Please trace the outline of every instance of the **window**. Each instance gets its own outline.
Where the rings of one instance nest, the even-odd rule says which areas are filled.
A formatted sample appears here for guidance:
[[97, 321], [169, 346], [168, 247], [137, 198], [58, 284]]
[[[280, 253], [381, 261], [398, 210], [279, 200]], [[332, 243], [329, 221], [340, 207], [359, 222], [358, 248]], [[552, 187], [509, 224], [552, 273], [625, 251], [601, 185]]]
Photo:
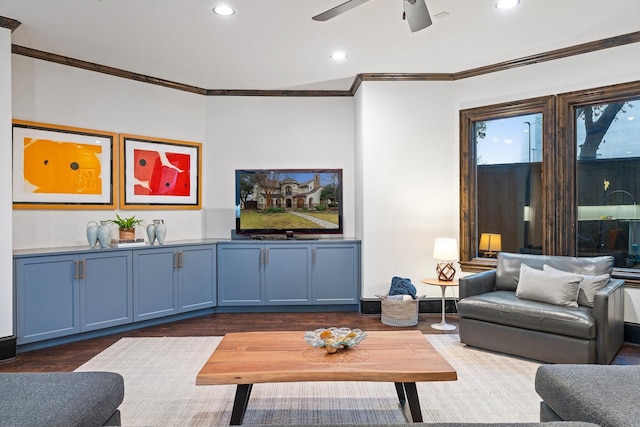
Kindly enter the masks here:
[[640, 281], [640, 225], [640, 210], [637, 205], [640, 198], [640, 115], [640, 82], [628, 84], [617, 85], [586, 92], [577, 92], [559, 95], [559, 120], [566, 121], [566, 132], [559, 133], [559, 143], [566, 144], [573, 159], [571, 172], [575, 180], [575, 192], [571, 198], [571, 206], [565, 206], [567, 216], [573, 219], [575, 226], [568, 229], [573, 241], [567, 242], [567, 252], [578, 256], [611, 255], [615, 258], [616, 275], [624, 277], [628, 284]]
[[545, 209], [542, 176], [546, 154], [546, 145], [550, 142], [553, 131], [554, 97], [543, 97], [511, 103], [466, 110], [460, 112], [461, 135], [461, 261], [465, 270], [472, 271], [477, 267], [486, 268], [486, 264], [498, 251], [543, 253], [545, 235], [543, 229]]
[[542, 112], [475, 122], [476, 147], [477, 213], [478, 221], [477, 232], [480, 237], [478, 247], [479, 255], [486, 257], [494, 257], [497, 251], [536, 253], [542, 253], [542, 224], [541, 220], [542, 200]]
[[640, 282], [640, 171], [640, 81], [606, 87], [465, 110], [460, 111], [461, 183], [461, 263], [464, 271], [477, 271], [494, 267], [493, 252], [480, 250], [481, 234], [501, 234], [502, 251], [581, 256], [613, 254], [615, 261], [614, 275], [624, 278], [630, 286]]

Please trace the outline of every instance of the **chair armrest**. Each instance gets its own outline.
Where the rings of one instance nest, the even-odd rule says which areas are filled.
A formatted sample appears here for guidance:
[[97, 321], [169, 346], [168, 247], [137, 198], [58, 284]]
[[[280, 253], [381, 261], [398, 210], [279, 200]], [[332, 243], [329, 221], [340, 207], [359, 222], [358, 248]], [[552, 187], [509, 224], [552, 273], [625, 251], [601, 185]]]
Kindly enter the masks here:
[[494, 291], [495, 287], [496, 270], [489, 270], [486, 271], [459, 278], [459, 299], [463, 299], [467, 297]]
[[595, 294], [594, 299], [594, 304], [592, 313], [595, 319], [597, 335], [596, 339], [597, 351], [597, 364], [609, 364], [613, 359], [619, 350], [624, 340], [624, 281], [620, 279], [611, 279], [607, 285]]

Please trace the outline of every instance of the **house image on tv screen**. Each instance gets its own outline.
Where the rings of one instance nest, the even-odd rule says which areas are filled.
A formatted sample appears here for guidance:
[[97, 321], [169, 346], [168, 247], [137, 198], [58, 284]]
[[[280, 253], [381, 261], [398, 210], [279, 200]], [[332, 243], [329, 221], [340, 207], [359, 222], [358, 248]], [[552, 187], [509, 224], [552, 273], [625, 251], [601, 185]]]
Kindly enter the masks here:
[[309, 229], [313, 228], [334, 229], [339, 228], [340, 180], [340, 174], [333, 172], [325, 172], [278, 171], [274, 172], [242, 173], [238, 175], [239, 185], [239, 202], [242, 212], [240, 216], [243, 229]]
[[288, 177], [284, 177], [259, 174], [255, 175], [256, 180], [251, 199], [248, 203], [251, 208], [258, 209], [278, 208], [293, 209], [315, 209], [319, 205], [329, 207], [336, 204], [332, 194], [322, 194], [323, 187], [320, 178], [320, 174], [316, 173], [309, 181], [299, 182], [296, 178]]

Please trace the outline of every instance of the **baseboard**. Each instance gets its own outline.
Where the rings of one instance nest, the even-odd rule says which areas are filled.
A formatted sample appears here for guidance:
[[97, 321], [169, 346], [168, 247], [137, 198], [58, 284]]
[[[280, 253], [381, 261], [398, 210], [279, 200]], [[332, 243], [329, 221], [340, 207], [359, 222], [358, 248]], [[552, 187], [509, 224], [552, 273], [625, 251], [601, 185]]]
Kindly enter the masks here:
[[[419, 313], [430, 314], [438, 314], [442, 313], [442, 302], [441, 298], [420, 298], [419, 300], [418, 307]], [[381, 300], [378, 298], [362, 298], [360, 306], [362, 314], [381, 315]], [[449, 298], [445, 300], [445, 313], [457, 313], [456, 304], [454, 298]]]
[[624, 328], [624, 341], [627, 343], [640, 344], [640, 324], [630, 323], [625, 323]]
[[8, 337], [0, 338], [0, 363], [2, 362], [9, 361], [15, 359], [16, 355], [16, 348], [17, 336], [10, 336]]

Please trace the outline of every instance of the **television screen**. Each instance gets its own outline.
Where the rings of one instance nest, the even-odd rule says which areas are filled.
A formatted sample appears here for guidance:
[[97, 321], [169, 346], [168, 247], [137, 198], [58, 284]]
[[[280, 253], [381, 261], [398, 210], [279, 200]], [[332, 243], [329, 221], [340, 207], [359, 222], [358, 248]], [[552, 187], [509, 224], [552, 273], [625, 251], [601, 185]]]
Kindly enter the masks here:
[[294, 234], [343, 234], [342, 215], [342, 169], [271, 169], [269, 170], [236, 170], [236, 233], [257, 235], [264, 234], [287, 234], [289, 238]]

